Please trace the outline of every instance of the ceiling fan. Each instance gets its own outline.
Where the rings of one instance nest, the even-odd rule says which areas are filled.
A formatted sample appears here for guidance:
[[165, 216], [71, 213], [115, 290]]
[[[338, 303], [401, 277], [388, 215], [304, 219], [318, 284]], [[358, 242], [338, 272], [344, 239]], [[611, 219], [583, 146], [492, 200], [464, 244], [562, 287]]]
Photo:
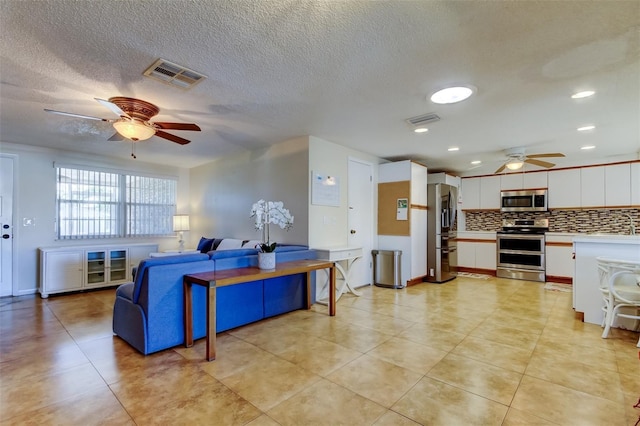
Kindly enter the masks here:
[[505, 168], [514, 171], [523, 167], [525, 163], [536, 165], [541, 167], [550, 168], [556, 164], [545, 161], [536, 159], [538, 158], [561, 157], [565, 157], [565, 155], [561, 153], [548, 153], [525, 155], [525, 151], [524, 148], [513, 148], [515, 149], [506, 150], [505, 153], [508, 158], [504, 164], [494, 172], [496, 174], [502, 172]]
[[120, 118], [108, 119], [48, 109], [44, 111], [51, 113], [112, 123], [117, 132], [107, 140], [114, 141], [128, 139], [135, 142], [148, 139], [154, 135], [182, 145], [190, 143], [190, 141], [181, 137], [166, 132], [163, 130], [178, 130], [201, 131], [200, 127], [195, 124], [191, 123], [151, 122], [150, 119], [159, 113], [160, 109], [156, 106], [148, 102], [137, 99], [125, 97], [112, 97], [107, 100], [96, 98], [94, 99], [115, 113]]

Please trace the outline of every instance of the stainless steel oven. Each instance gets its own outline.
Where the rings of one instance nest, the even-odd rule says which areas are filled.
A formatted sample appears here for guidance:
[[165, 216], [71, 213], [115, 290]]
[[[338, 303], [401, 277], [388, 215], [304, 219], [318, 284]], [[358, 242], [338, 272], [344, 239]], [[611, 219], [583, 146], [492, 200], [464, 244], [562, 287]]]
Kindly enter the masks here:
[[507, 278], [545, 282], [545, 233], [548, 229], [548, 219], [523, 220], [505, 219], [503, 223], [502, 230], [497, 232], [497, 276]]

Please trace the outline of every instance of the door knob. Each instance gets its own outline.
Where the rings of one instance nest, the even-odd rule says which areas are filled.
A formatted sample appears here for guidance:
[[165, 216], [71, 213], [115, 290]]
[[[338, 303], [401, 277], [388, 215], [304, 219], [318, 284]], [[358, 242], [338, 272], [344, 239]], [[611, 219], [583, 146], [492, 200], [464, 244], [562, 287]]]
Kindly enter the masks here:
[[2, 237], [4, 239], [9, 239], [10, 237], [10, 235], [8, 234], [3, 234]]
[[356, 232], [357, 231], [353, 229], [351, 230], [350, 231], [351, 234], [355, 234]]

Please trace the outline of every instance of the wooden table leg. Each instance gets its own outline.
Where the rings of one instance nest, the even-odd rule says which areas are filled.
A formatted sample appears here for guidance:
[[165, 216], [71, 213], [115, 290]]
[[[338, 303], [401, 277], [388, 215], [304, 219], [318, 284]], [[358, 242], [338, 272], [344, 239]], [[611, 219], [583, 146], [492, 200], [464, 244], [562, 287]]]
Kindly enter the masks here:
[[216, 287], [215, 282], [211, 282], [207, 288], [206, 327], [206, 335], [207, 339], [206, 346], [206, 357], [207, 361], [215, 360], [216, 356]]
[[184, 313], [183, 311], [184, 319], [183, 317], [184, 329], [185, 347], [193, 347], [192, 303], [192, 286], [185, 277], [183, 280], [183, 301]]
[[311, 288], [312, 272], [310, 271], [306, 273], [306, 308], [307, 310], [311, 309]]
[[335, 266], [329, 267], [329, 312], [330, 316], [335, 316], [336, 312], [336, 285], [335, 281], [336, 277]]

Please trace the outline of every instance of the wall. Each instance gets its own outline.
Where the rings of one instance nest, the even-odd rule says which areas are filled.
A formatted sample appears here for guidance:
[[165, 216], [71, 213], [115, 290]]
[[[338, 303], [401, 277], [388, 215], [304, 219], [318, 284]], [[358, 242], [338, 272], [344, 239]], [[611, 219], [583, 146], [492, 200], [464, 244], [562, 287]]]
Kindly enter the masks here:
[[[374, 182], [374, 187], [377, 187], [377, 164], [384, 161], [377, 157], [361, 152], [350, 149], [310, 135], [309, 140], [309, 169], [306, 178], [310, 189], [311, 173], [315, 172], [338, 177], [340, 181], [340, 207], [312, 205], [309, 191], [309, 245], [313, 247], [321, 247], [346, 245], [348, 241], [348, 204], [347, 200], [348, 192], [348, 167], [349, 157], [373, 164]], [[374, 212], [377, 211], [377, 191], [374, 190]], [[374, 229], [378, 226], [374, 222]], [[378, 236], [374, 235], [374, 242]]]
[[220, 238], [261, 239], [261, 233], [254, 228], [254, 219], [249, 216], [252, 205], [260, 199], [271, 201], [281, 201], [294, 217], [294, 225], [289, 231], [285, 231], [274, 225], [270, 227], [272, 241], [281, 243], [308, 244], [308, 190], [309, 148], [308, 137], [303, 137], [285, 141], [265, 149], [235, 154], [192, 169], [190, 173], [191, 193], [190, 209], [192, 214], [189, 236], [190, 246], [195, 246], [201, 236]]
[[[56, 183], [54, 162], [70, 165], [88, 165], [110, 169], [125, 170], [159, 176], [178, 177], [178, 211], [187, 213], [189, 194], [189, 179], [188, 170], [149, 164], [136, 159], [128, 161], [28, 146], [3, 143], [0, 148], [0, 153], [17, 155], [14, 185], [15, 198], [13, 219], [14, 225], [14, 243], [13, 247], [14, 265], [14, 295], [34, 293], [38, 285], [38, 266], [37, 247], [91, 244], [105, 242], [109, 243], [128, 242], [151, 242], [160, 244], [161, 248], [177, 247], [177, 240], [173, 237], [146, 239], [125, 239], [58, 241], [55, 239], [56, 199]], [[35, 225], [26, 227], [22, 226], [22, 218], [35, 218]]]

